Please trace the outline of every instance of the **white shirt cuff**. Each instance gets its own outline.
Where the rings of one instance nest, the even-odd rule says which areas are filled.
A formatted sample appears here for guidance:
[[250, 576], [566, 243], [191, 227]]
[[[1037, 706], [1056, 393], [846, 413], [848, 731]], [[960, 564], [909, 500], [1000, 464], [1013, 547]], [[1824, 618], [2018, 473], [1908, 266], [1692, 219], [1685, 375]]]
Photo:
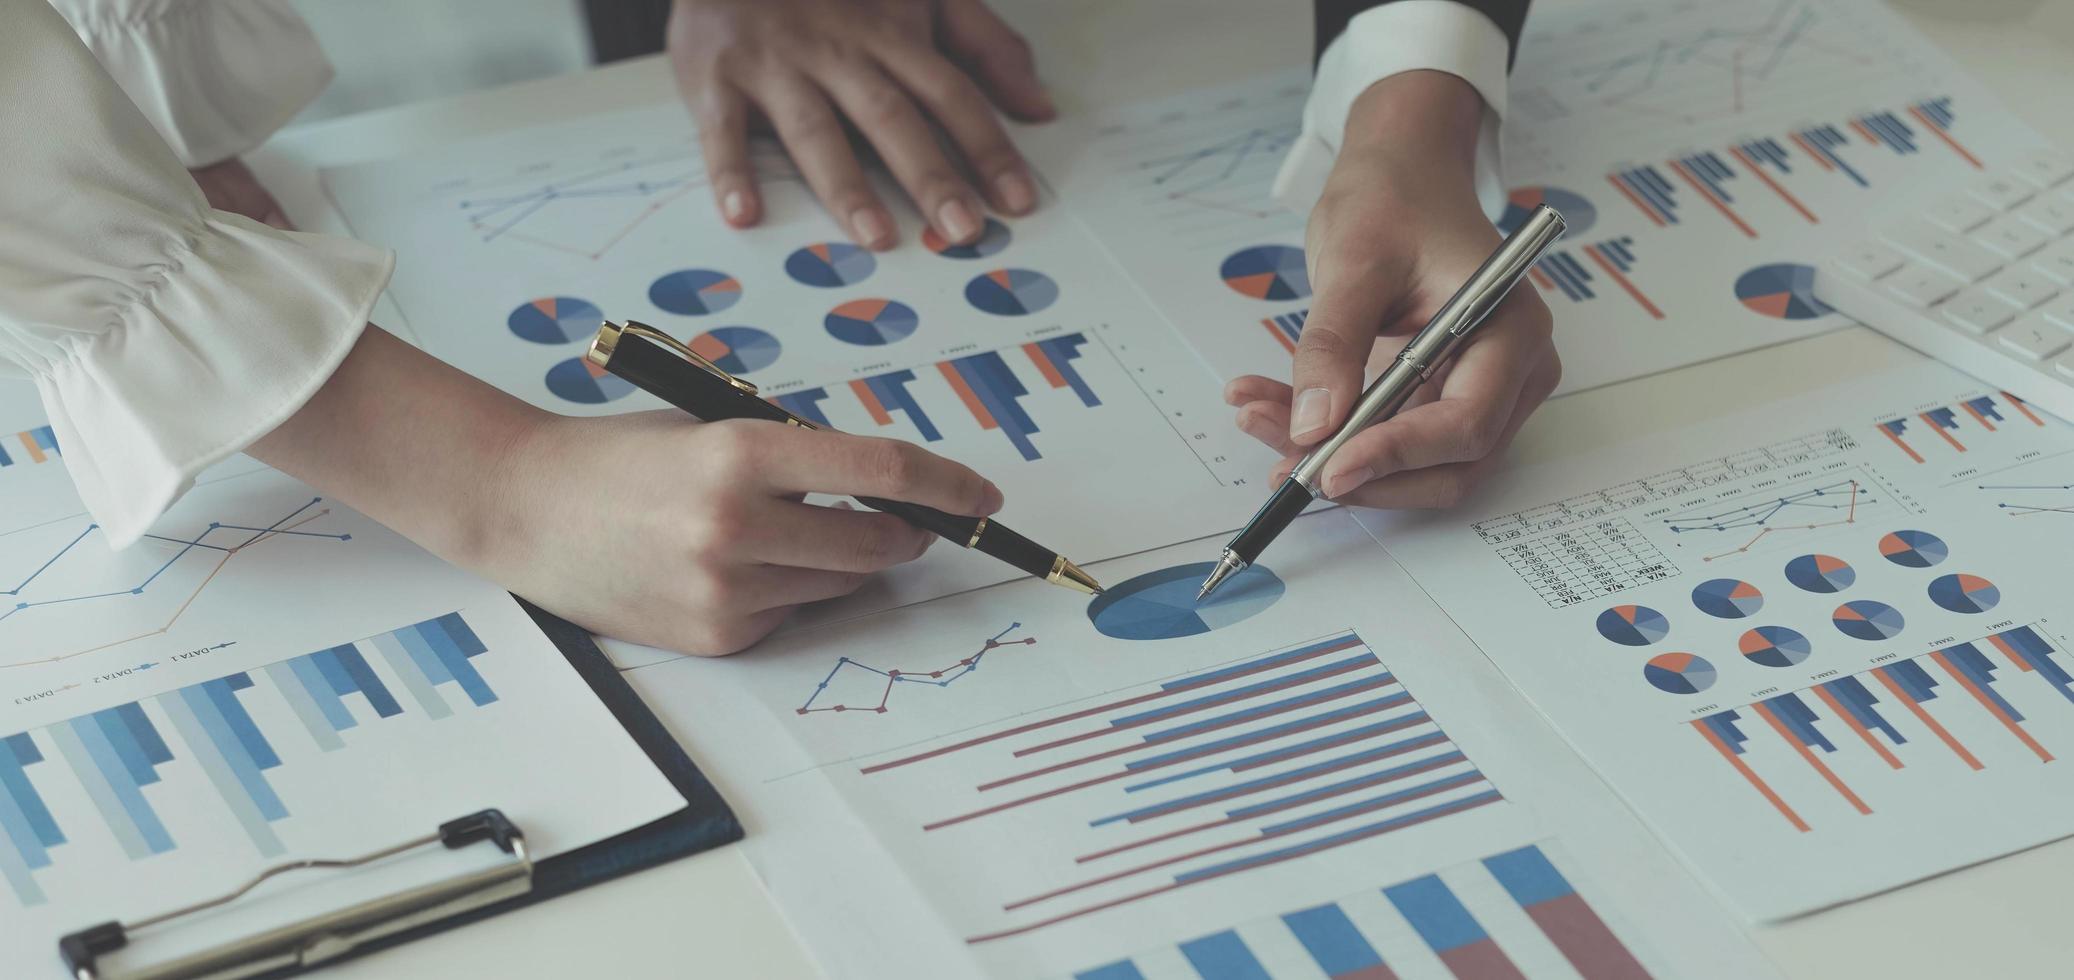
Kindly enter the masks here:
[[1510, 45], [1504, 33], [1486, 15], [1454, 0], [1401, 0], [1357, 14], [1321, 56], [1304, 116], [1302, 133], [1290, 149], [1273, 185], [1274, 200], [1293, 211], [1306, 214], [1317, 202], [1342, 142], [1352, 102], [1377, 81], [1409, 70], [1437, 70], [1460, 77], [1479, 92], [1485, 105], [1475, 161], [1475, 183], [1480, 202], [1494, 221], [1502, 212], [1505, 202], [1499, 129], [1506, 107]]

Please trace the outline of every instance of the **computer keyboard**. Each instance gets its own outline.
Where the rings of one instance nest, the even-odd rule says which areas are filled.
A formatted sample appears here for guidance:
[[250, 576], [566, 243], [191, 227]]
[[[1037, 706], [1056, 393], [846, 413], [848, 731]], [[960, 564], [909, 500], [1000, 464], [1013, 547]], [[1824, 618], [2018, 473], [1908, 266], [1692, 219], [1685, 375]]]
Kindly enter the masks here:
[[1981, 177], [1928, 206], [1876, 224], [1872, 235], [1822, 262], [1813, 288], [1819, 299], [1862, 323], [2064, 418], [2074, 419], [2074, 154], [2040, 150], [2024, 156], [2016, 165]]

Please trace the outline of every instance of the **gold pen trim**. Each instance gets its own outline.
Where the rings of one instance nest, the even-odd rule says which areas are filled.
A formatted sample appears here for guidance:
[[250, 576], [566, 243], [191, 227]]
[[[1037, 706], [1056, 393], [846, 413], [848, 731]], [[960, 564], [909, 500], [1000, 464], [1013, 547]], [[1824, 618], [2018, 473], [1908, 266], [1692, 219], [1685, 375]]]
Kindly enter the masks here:
[[[988, 526], [990, 519], [983, 517], [978, 522], [965, 546], [968, 549], [976, 547]], [[1058, 570], [1054, 567], [1054, 574]]]
[[756, 385], [733, 375], [663, 331], [638, 321], [629, 320], [622, 324], [604, 322], [586, 352], [586, 360], [599, 367], [607, 367], [620, 340], [627, 333], [658, 344], [683, 359], [723, 380], [740, 391], [753, 395], [759, 393]]
[[1097, 595], [1102, 593], [1103, 589], [1099, 582], [1064, 556], [1056, 556], [1050, 572], [1045, 577], [1046, 582], [1089, 595]]

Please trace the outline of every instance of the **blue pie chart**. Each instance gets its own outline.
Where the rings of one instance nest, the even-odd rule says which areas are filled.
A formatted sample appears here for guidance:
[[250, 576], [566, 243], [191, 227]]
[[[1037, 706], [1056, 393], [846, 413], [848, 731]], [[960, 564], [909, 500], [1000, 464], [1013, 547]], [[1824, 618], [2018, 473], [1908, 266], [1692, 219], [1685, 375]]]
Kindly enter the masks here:
[[1937, 577], [1928, 586], [1929, 597], [1939, 606], [1949, 611], [1965, 614], [1975, 614], [1989, 611], [1999, 604], [1999, 589], [1985, 578], [1968, 574], [1952, 574]]
[[1764, 597], [1754, 585], [1740, 580], [1723, 578], [1706, 581], [1694, 588], [1691, 598], [1696, 607], [1709, 615], [1725, 619], [1738, 619], [1753, 615], [1762, 608]]
[[708, 269], [687, 269], [670, 273], [656, 279], [650, 286], [649, 296], [654, 305], [668, 312], [683, 315], [703, 315], [723, 311], [735, 305], [741, 299], [742, 287], [739, 281], [724, 273]]
[[631, 383], [594, 365], [583, 357], [575, 357], [555, 364], [545, 375], [545, 384], [554, 395], [569, 402], [588, 405], [605, 404], [626, 396], [636, 390]]
[[1802, 590], [1814, 593], [1834, 593], [1850, 587], [1855, 581], [1855, 571], [1847, 562], [1832, 556], [1821, 554], [1809, 554], [1797, 557], [1788, 562], [1784, 570], [1787, 580]]
[[915, 332], [919, 324], [918, 316], [912, 308], [896, 301], [881, 299], [859, 299], [840, 304], [824, 318], [824, 327], [831, 336], [846, 343], [862, 346], [882, 346], [905, 338]]
[[539, 344], [560, 344], [589, 339], [596, 334], [603, 320], [602, 310], [586, 300], [564, 296], [557, 296], [533, 300], [513, 310], [507, 318], [507, 324], [512, 333], [522, 339]]
[[1219, 275], [1232, 290], [1256, 299], [1278, 301], [1303, 299], [1312, 295], [1304, 252], [1301, 248], [1281, 245], [1262, 245], [1244, 249], [1228, 256], [1220, 266]]
[[1653, 608], [1637, 605], [1620, 605], [1605, 610], [1598, 616], [1595, 624], [1599, 633], [1609, 641], [1626, 646], [1646, 646], [1661, 641], [1669, 632], [1669, 623], [1665, 616]]
[[1759, 626], [1744, 633], [1739, 639], [1739, 650], [1746, 659], [1763, 666], [1779, 668], [1791, 666], [1807, 659], [1812, 651], [1811, 644], [1804, 635], [1790, 628], [1778, 626]]
[[686, 344], [689, 348], [730, 374], [747, 374], [769, 367], [777, 361], [782, 351], [781, 343], [769, 333], [752, 327], [735, 326], [715, 328], [692, 337]]
[[1214, 595], [1198, 604], [1194, 598], [1215, 563], [1205, 562], [1170, 567], [1134, 577], [1108, 589], [1088, 605], [1088, 616], [1099, 633], [1121, 640], [1159, 640], [1195, 636], [1229, 626], [1265, 611], [1283, 596], [1284, 583], [1268, 569], [1256, 564], [1228, 578]]
[[1643, 678], [1653, 686], [1667, 693], [1686, 695], [1699, 693], [1711, 687], [1717, 676], [1717, 670], [1711, 662], [1697, 655], [1683, 652], [1659, 654], [1644, 665]]
[[1832, 618], [1834, 625], [1847, 636], [1868, 641], [1878, 641], [1890, 639], [1902, 632], [1905, 624], [1903, 615], [1892, 606], [1872, 600], [1857, 600], [1844, 604], [1836, 609]]
[[921, 239], [924, 246], [937, 255], [947, 258], [966, 260], [987, 257], [1003, 251], [1012, 242], [1012, 233], [1000, 222], [988, 217], [981, 235], [977, 240], [967, 244], [952, 244], [945, 239], [932, 227], [925, 229]]
[[1035, 271], [1023, 269], [998, 269], [975, 277], [966, 286], [965, 295], [969, 303], [985, 312], [1002, 316], [1022, 316], [1041, 311], [1052, 305], [1059, 297], [1059, 287], [1051, 278]]
[[785, 272], [800, 284], [822, 288], [838, 288], [856, 284], [868, 278], [876, 269], [876, 258], [869, 250], [849, 243], [828, 242], [809, 245], [795, 251], [786, 259]]
[[1816, 297], [1814, 292], [1815, 268], [1794, 262], [1759, 266], [1740, 275], [1733, 288], [1735, 296], [1746, 308], [1765, 317], [1782, 320], [1804, 320], [1820, 318], [1834, 311]]
[[1941, 562], [1949, 555], [1949, 548], [1943, 540], [1928, 532], [1917, 530], [1898, 530], [1885, 535], [1878, 544], [1884, 558], [1897, 565], [1912, 568], [1929, 568]]

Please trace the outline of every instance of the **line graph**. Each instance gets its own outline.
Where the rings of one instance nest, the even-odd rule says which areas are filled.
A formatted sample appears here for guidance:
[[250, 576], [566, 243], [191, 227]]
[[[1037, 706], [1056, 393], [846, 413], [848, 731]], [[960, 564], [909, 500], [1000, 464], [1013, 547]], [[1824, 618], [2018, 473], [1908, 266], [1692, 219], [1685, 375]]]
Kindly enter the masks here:
[[[2074, 491], [2074, 484], [2056, 484], [1977, 485], [1978, 490], [1998, 495], [2011, 494], [2013, 498], [1996, 502], [1996, 506], [2014, 517], [2019, 517], [2052, 514], [2074, 516], [2074, 496], [2065, 496]], [[2052, 493], [2062, 494], [2060, 498], [2044, 500], [2031, 494]]]
[[[668, 155], [593, 168], [572, 176], [509, 192], [464, 198], [455, 205], [484, 244], [506, 238], [594, 260], [600, 259], [648, 219], [688, 193], [709, 184], [703, 165], [695, 158], [674, 151]], [[766, 151], [754, 153], [753, 165], [761, 181], [798, 179], [783, 155]], [[584, 213], [566, 234], [560, 229], [534, 229], [547, 220], [544, 213], [558, 202], [584, 202]], [[615, 220], [600, 211], [600, 202], [646, 202]]]
[[[1875, 65], [1876, 59], [1841, 38], [1830, 38], [1829, 23], [1804, 0], [1778, 0], [1761, 19], [1746, 25], [1721, 25], [1722, 10], [1709, 10], [1688, 34], [1660, 38], [1647, 45], [1599, 57], [1574, 59], [1567, 75], [1579, 94], [1602, 104], [1683, 119], [1738, 115], [1763, 103], [1766, 84], [1797, 72], [1844, 70]], [[1752, 8], [1738, 6], [1733, 13], [1742, 15]]]
[[[62, 572], [61, 563], [102, 527], [97, 523], [90, 524], [8, 591], [0, 591], [0, 596], [16, 600], [0, 613], [0, 625], [51, 607], [147, 595], [155, 584], [189, 556], [205, 557], [212, 552], [217, 558], [162, 624], [128, 637], [69, 652], [26, 660], [0, 663], [1, 669], [59, 662], [168, 632], [233, 559], [253, 546], [271, 539], [292, 537], [337, 542], [351, 541], [351, 535], [301, 529], [331, 514], [329, 508], [318, 508], [325, 498], [315, 496], [265, 527], [211, 521], [201, 532], [188, 539], [148, 533], [144, 538], [177, 547], [173, 552], [132, 586], [42, 597], [33, 588], [47, 576], [56, 577]], [[243, 538], [227, 544], [210, 540], [228, 534]]]
[[[931, 670], [915, 670], [876, 667], [842, 656], [795, 713], [801, 716], [818, 713], [862, 712], [880, 714], [887, 713], [891, 692], [899, 684], [921, 684], [944, 688], [976, 671], [987, 654], [995, 649], [1011, 646], [1035, 646], [1036, 637], [1006, 638], [1022, 626], [1017, 621], [984, 641], [977, 651], [949, 665]], [[829, 689], [846, 672], [864, 674], [881, 679], [883, 683], [870, 682], [877, 690], [877, 704], [844, 702], [816, 705], [826, 696], [833, 697]]]
[[1223, 140], [1191, 150], [1145, 160], [1138, 165], [1149, 174], [1152, 184], [1164, 192], [1168, 200], [1184, 202], [1215, 210], [1223, 210], [1255, 218], [1269, 218], [1277, 213], [1268, 202], [1257, 200], [1250, 192], [1243, 201], [1223, 200], [1211, 194], [1239, 181], [1243, 169], [1249, 161], [1264, 160], [1272, 165], [1301, 132], [1298, 122], [1249, 128]]
[[[1789, 531], [1809, 531], [1855, 523], [1860, 503], [1873, 503], [1869, 490], [1855, 477], [1707, 513], [1690, 513], [1663, 519], [1663, 526], [1674, 534], [1701, 532], [1731, 532], [1753, 528], [1755, 532], [1739, 546], [1719, 553], [1701, 556], [1707, 562], [1746, 553], [1769, 535]], [[1800, 514], [1811, 511], [1819, 518], [1805, 523], [1792, 523]]]

